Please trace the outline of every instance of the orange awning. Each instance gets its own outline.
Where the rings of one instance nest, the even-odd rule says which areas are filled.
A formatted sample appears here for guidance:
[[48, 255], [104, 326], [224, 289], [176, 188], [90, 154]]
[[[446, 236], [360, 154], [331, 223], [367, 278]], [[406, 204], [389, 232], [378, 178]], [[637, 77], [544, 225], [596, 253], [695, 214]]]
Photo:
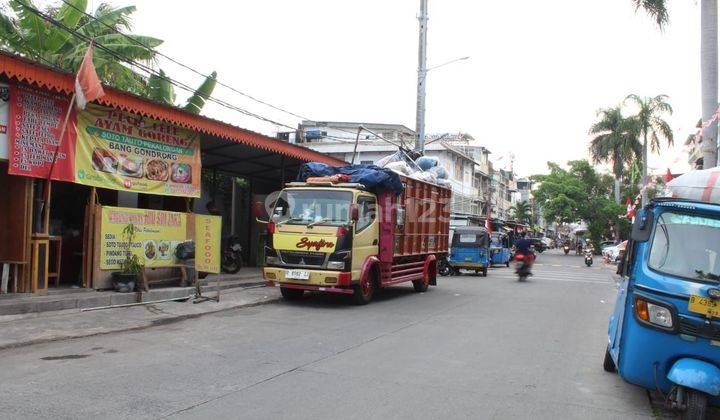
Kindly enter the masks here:
[[[344, 162], [309, 149], [291, 144], [216, 120], [186, 112], [178, 108], [159, 103], [110, 87], [104, 86], [105, 94], [98, 103], [141, 115], [157, 119], [253, 147], [308, 162], [321, 162], [340, 167]], [[71, 95], [74, 89], [74, 75], [6, 52], [0, 51], [0, 73], [12, 79], [46, 89]]]

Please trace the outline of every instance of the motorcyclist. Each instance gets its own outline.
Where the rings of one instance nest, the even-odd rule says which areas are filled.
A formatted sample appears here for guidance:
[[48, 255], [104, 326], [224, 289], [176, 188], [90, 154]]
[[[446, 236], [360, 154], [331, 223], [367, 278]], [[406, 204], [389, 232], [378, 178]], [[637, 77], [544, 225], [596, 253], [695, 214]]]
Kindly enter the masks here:
[[529, 273], [535, 258], [532, 248], [532, 241], [526, 238], [526, 232], [521, 232], [518, 239], [515, 243], [514, 246], [516, 250], [514, 254], [521, 254], [525, 256], [525, 261], [528, 266], [528, 273]]

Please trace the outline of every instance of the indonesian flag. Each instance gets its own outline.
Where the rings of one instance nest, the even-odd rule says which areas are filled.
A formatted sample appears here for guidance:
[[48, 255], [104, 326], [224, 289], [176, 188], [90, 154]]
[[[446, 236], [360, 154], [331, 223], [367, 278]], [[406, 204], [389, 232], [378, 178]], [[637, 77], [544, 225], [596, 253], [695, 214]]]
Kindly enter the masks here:
[[75, 81], [75, 100], [78, 109], [85, 109], [87, 103], [104, 96], [104, 92], [93, 63], [93, 56], [92, 41], [91, 41], [80, 66]]
[[673, 180], [673, 176], [669, 168], [668, 168], [666, 173], [664, 177], [664, 182], [667, 183]]
[[634, 218], [636, 214], [634, 205], [632, 203], [629, 197], [626, 202], [627, 210], [627, 212], [625, 216], [626, 218], [630, 219]]

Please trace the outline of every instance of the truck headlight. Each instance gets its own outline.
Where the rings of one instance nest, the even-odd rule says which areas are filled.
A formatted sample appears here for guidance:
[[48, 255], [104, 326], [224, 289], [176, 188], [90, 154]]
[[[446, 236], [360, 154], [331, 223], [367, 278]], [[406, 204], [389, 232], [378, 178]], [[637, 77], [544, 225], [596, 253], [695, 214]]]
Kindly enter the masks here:
[[279, 257], [275, 256], [266, 256], [265, 261], [266, 265], [277, 265], [281, 264]]
[[327, 265], [327, 268], [333, 270], [343, 270], [345, 267], [345, 262], [343, 261], [329, 261]]
[[670, 330], [674, 328], [673, 311], [668, 307], [647, 301], [641, 298], [635, 298], [635, 311], [638, 318], [642, 321], [651, 325]]

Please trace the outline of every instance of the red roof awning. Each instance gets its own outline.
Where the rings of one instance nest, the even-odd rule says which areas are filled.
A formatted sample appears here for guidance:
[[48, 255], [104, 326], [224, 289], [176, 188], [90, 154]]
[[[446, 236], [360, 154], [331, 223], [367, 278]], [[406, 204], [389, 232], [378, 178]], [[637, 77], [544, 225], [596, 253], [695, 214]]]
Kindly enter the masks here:
[[[161, 120], [201, 132], [230, 140], [250, 146], [309, 162], [322, 162], [330, 165], [341, 166], [344, 162], [312, 150], [291, 144], [248, 130], [237, 127], [220, 121], [189, 113], [175, 107], [162, 104], [110, 87], [104, 86], [105, 96], [96, 102], [137, 114]], [[24, 83], [70, 95], [74, 89], [74, 75], [66, 72], [43, 65], [6, 52], [0, 51], [0, 73]]]

